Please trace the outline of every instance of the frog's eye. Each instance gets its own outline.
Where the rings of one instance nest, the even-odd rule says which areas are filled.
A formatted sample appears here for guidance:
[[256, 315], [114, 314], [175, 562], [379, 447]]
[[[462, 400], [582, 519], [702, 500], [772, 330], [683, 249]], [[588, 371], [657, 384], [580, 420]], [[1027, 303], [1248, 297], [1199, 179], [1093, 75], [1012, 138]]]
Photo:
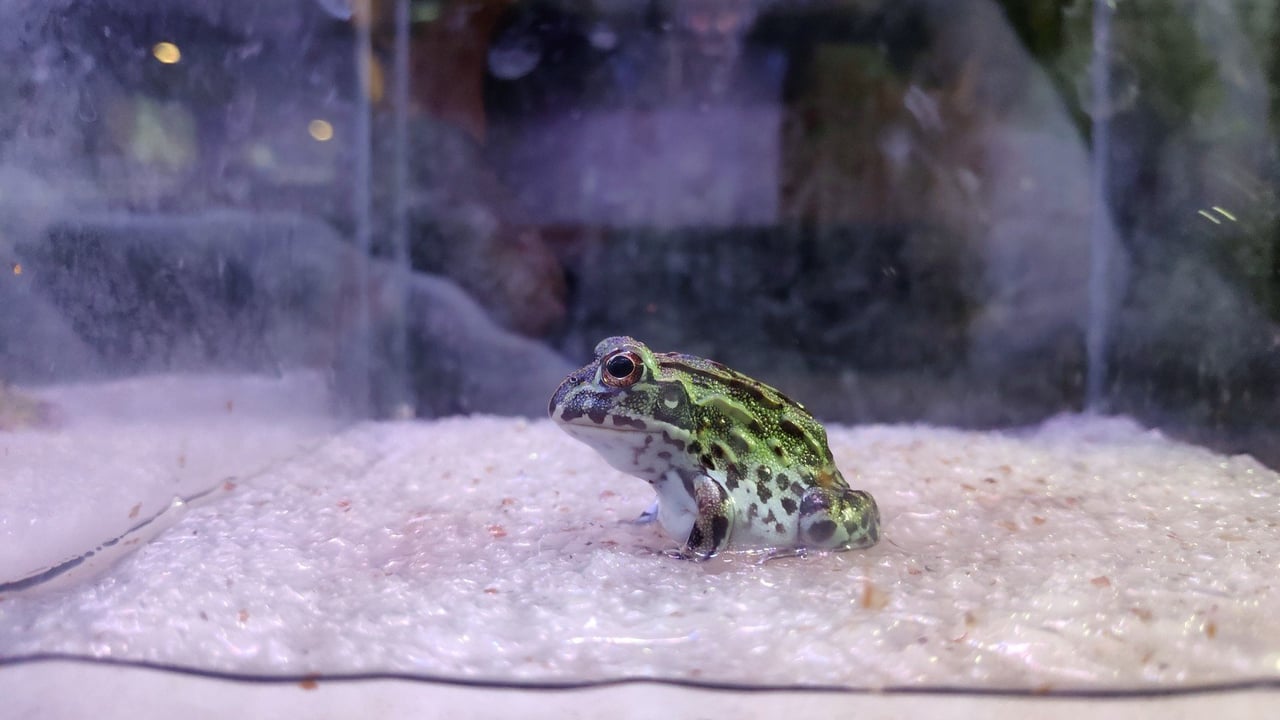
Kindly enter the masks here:
[[605, 358], [602, 363], [603, 368], [602, 379], [605, 384], [615, 387], [628, 387], [640, 379], [643, 367], [640, 359], [636, 353], [628, 350], [620, 350]]

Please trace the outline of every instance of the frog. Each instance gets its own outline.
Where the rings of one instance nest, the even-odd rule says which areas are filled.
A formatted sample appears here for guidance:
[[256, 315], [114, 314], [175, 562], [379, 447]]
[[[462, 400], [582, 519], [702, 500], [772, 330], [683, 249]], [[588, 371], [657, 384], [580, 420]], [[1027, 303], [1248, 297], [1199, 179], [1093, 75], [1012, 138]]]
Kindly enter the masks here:
[[656, 521], [680, 545], [674, 556], [701, 561], [727, 550], [764, 550], [769, 558], [806, 554], [809, 550], [837, 551], [868, 548], [877, 543], [881, 533], [879, 508], [869, 492], [851, 489], [834, 462], [824, 426], [801, 405], [773, 387], [711, 360], [675, 352], [655, 352], [633, 337], [615, 335], [597, 343], [593, 361], [565, 377], [549, 400], [549, 418], [569, 435], [591, 447], [614, 468], [648, 482], [656, 492], [656, 501], [636, 522]]

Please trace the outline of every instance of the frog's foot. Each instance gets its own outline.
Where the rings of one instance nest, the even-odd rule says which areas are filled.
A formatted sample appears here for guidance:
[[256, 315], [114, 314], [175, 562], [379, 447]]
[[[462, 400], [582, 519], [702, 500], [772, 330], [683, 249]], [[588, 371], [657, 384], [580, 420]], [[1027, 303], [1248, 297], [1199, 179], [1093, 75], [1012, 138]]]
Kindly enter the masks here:
[[837, 549], [841, 550], [871, 547], [879, 540], [880, 518], [878, 508], [871, 495], [863, 491], [845, 489], [841, 490], [813, 487], [806, 491], [801, 501], [799, 511], [799, 537], [802, 544], [807, 547]]
[[735, 512], [733, 500], [723, 486], [718, 482], [705, 475], [699, 475], [691, 481], [686, 480], [686, 487], [694, 499], [697, 509], [692, 530], [682, 552], [686, 558], [704, 560], [728, 546]]
[[808, 554], [808, 548], [804, 547], [791, 547], [789, 548], [775, 548], [768, 551], [759, 562], [758, 565], [763, 565], [772, 560], [782, 559], [796, 557], [805, 558]]
[[655, 499], [651, 505], [635, 519], [627, 522], [637, 525], [642, 525], [649, 524], [657, 520], [659, 511], [659, 501]]

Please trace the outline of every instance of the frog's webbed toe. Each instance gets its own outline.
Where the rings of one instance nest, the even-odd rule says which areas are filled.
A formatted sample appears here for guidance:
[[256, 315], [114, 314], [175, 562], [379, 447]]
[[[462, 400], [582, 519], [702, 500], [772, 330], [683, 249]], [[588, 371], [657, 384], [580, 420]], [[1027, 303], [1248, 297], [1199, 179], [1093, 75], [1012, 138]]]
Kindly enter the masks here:
[[878, 542], [880, 521], [878, 507], [870, 494], [864, 491], [813, 487], [806, 491], [801, 501], [799, 512], [799, 538], [802, 545], [815, 548], [850, 549], [870, 547]]
[[705, 475], [699, 475], [691, 481], [686, 481], [686, 487], [693, 497], [696, 505], [696, 514], [693, 526], [683, 551], [688, 559], [707, 559], [726, 547], [729, 543], [735, 509], [733, 501], [724, 487], [718, 482]]

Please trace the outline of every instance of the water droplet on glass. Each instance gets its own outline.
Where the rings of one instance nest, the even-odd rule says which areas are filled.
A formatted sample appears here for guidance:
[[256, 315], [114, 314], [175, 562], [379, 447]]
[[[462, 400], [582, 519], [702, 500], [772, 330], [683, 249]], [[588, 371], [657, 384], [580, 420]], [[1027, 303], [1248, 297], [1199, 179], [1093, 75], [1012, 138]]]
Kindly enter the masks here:
[[543, 51], [542, 42], [536, 35], [523, 32], [507, 32], [491, 48], [488, 54], [488, 64], [490, 72], [496, 77], [503, 80], [515, 80], [528, 74], [537, 66], [541, 59]]

